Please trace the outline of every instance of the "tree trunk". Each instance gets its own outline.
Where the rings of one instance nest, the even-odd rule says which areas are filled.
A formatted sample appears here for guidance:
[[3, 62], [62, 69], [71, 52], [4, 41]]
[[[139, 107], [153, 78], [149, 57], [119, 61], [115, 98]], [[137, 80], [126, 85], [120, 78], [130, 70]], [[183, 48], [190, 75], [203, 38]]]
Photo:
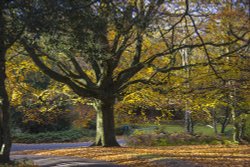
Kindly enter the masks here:
[[234, 126], [235, 126], [235, 141], [236, 141], [240, 142], [242, 139], [242, 131], [241, 124], [237, 122], [236, 122]]
[[190, 123], [189, 127], [190, 125], [189, 130], [191, 135], [195, 134], [194, 133], [194, 122], [192, 118], [191, 117], [190, 115], [190, 119], [189, 123], [190, 121], [189, 125]]
[[234, 127], [235, 125], [235, 132], [236, 130], [235, 134], [236, 132], [235, 138], [238, 142], [242, 142], [244, 137], [244, 133], [246, 132], [244, 132], [245, 126], [245, 120], [240, 118], [237, 122], [236, 121]]
[[6, 77], [5, 68], [5, 57], [6, 51], [5, 51], [3, 46], [4, 46], [2, 41], [1, 40], [0, 49], [1, 49], [0, 52], [0, 163], [6, 163], [10, 161], [9, 155], [10, 157], [11, 139], [10, 133], [9, 116], [9, 102], [8, 95], [6, 89], [5, 81]]
[[232, 116], [233, 130], [232, 139], [234, 142], [238, 142], [239, 140], [239, 127], [237, 122], [236, 121], [236, 115], [234, 106], [232, 106], [231, 114]]
[[217, 114], [215, 110], [216, 109], [212, 109], [213, 123], [214, 132], [217, 136], [218, 133], [217, 126], [217, 119], [216, 114]]
[[4, 3], [2, 0], [0, 3], [0, 162], [1, 164], [10, 162], [10, 157], [11, 139], [10, 135], [9, 116], [9, 101], [5, 83], [6, 76], [5, 65], [6, 67], [6, 62], [5, 58], [6, 54], [6, 49], [4, 41], [4, 26], [3, 9]]
[[194, 132], [193, 125], [194, 127], [193, 122], [191, 116], [191, 115], [190, 111], [185, 111], [185, 129], [186, 133], [193, 134]]
[[115, 136], [115, 130], [114, 115], [113, 108], [115, 100], [115, 99], [110, 98], [112, 99], [96, 100], [94, 106], [97, 113], [96, 122], [96, 140], [94, 144], [92, 145], [97, 146], [101, 146], [108, 147], [115, 146], [119, 146]]
[[241, 129], [241, 137], [243, 140], [246, 135], [246, 119], [244, 119], [242, 120]]
[[229, 123], [230, 119], [230, 113], [228, 109], [226, 111], [226, 116], [222, 124], [221, 129], [221, 133], [224, 134], [225, 132], [226, 127]]

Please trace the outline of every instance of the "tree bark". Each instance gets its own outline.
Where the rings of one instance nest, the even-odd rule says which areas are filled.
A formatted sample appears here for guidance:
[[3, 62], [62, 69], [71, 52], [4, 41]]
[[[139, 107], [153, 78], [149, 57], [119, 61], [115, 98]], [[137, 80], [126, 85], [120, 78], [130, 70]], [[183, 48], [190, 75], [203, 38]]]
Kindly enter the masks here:
[[97, 146], [102, 146], [106, 147], [119, 146], [115, 136], [115, 130], [114, 115], [113, 108], [115, 100], [116, 99], [111, 98], [109, 99], [101, 99], [103, 100], [96, 99], [95, 102], [94, 107], [96, 111], [97, 115], [96, 120], [96, 140], [94, 144], [92, 145]]
[[230, 120], [230, 113], [229, 109], [226, 109], [226, 113], [225, 118], [222, 123], [221, 126], [222, 124], [221, 129], [221, 133], [224, 134], [225, 132], [226, 126], [229, 124]]
[[193, 126], [194, 128], [193, 120], [192, 120], [190, 111], [185, 111], [185, 129], [186, 133], [193, 134], [194, 133], [194, 129]]
[[234, 125], [235, 127], [235, 138], [238, 142], [242, 142], [244, 137], [245, 122], [245, 120], [240, 118], [237, 122], [236, 121]]
[[231, 111], [232, 118], [233, 128], [232, 140], [235, 142], [237, 141], [237, 128], [236, 119], [234, 106]]
[[234, 140], [238, 142], [240, 142], [242, 139], [242, 131], [240, 123], [237, 122], [234, 124], [235, 128], [235, 136]]
[[5, 81], [6, 77], [5, 68], [5, 56], [6, 52], [3, 46], [3, 42], [1, 40], [0, 49], [1, 49], [0, 52], [0, 163], [6, 163], [10, 161], [10, 157], [9, 159], [10, 154], [11, 142], [10, 128], [9, 121], [9, 102], [8, 95], [6, 89]]
[[218, 133], [217, 126], [217, 115], [216, 117], [217, 114], [215, 109], [212, 109], [213, 125], [214, 131], [214, 132], [217, 136]]
[[2, 0], [0, 3], [0, 162], [1, 164], [10, 162], [10, 158], [11, 138], [10, 132], [9, 117], [9, 101], [5, 83], [6, 77], [6, 51], [7, 49], [5, 45], [5, 39], [4, 35], [5, 27], [4, 28], [5, 21], [3, 17], [3, 9], [4, 3]]

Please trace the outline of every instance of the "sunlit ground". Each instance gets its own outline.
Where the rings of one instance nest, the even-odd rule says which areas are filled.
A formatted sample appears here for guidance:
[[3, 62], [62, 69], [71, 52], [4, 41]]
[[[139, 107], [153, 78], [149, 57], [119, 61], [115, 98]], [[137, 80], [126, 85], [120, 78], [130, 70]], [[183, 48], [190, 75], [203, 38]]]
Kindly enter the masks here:
[[180, 162], [180, 166], [185, 166], [189, 164], [193, 165], [208, 166], [215, 166], [222, 167], [227, 166], [238, 167], [243, 166], [247, 167], [250, 166], [250, 145], [240, 145], [224, 146], [197, 145], [195, 146], [179, 146], [157, 147], [145, 147], [135, 148], [131, 147], [113, 148], [107, 148], [97, 147], [85, 148], [69, 149], [46, 151], [29, 151], [23, 152], [28, 154], [43, 155], [69, 156], [80, 157], [99, 160], [103, 160], [122, 165], [131, 166], [170, 166], [175, 165]]

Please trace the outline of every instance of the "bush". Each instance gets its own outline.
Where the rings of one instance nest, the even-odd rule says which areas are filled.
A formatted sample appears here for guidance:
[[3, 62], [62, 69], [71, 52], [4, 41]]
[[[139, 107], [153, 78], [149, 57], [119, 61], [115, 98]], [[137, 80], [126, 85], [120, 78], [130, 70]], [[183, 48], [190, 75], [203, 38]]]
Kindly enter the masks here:
[[35, 134], [25, 133], [17, 133], [13, 135], [13, 142], [20, 143], [42, 143], [61, 142], [67, 142], [84, 141], [88, 140], [93, 137], [95, 136], [95, 131], [90, 130], [86, 129], [70, 129], [72, 130], [53, 132], [48, 132]]
[[228, 144], [228, 142], [222, 142], [226, 140], [225, 139], [221, 137], [202, 135], [200, 134], [192, 135], [185, 133], [173, 133], [169, 134], [163, 133], [156, 133], [146, 134], [141, 131], [135, 131], [127, 140], [128, 145], [135, 146], [160, 146], [179, 145], [186, 145], [205, 144]]
[[133, 131], [132, 127], [128, 125], [122, 125], [124, 126], [117, 127], [115, 130], [116, 135], [130, 135]]
[[222, 139], [222, 144], [227, 145], [239, 144], [237, 143], [239, 142], [235, 142], [225, 139], [223, 141]]
[[244, 134], [243, 139], [246, 140], [248, 142], [250, 142], [250, 118], [249, 114], [246, 118], [246, 120], [244, 130], [245, 130], [243, 136]]
[[96, 120], [91, 120], [87, 123], [86, 128], [88, 129], [95, 130], [96, 128]]

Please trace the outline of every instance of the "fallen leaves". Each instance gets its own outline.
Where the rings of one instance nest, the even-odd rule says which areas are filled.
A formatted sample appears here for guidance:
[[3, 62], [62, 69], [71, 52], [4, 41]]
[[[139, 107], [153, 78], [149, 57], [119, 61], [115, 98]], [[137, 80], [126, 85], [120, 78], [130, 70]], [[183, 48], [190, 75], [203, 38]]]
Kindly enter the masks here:
[[179, 146], [157, 147], [105, 147], [107, 148], [99, 147], [85, 147], [74, 149], [66, 149], [43, 151], [27, 151], [21, 153], [40, 155], [70, 156], [85, 158], [108, 161], [117, 164], [129, 166], [141, 166], [145, 167], [147, 166], [151, 167], [162, 166], [176, 166], [189, 166], [189, 164], [216, 167], [216, 166], [220, 167], [229, 166], [237, 167], [250, 166], [250, 149], [249, 145], [243, 145], [225, 146], [219, 145], [215, 146], [207, 145], [196, 145], [194, 146]]

